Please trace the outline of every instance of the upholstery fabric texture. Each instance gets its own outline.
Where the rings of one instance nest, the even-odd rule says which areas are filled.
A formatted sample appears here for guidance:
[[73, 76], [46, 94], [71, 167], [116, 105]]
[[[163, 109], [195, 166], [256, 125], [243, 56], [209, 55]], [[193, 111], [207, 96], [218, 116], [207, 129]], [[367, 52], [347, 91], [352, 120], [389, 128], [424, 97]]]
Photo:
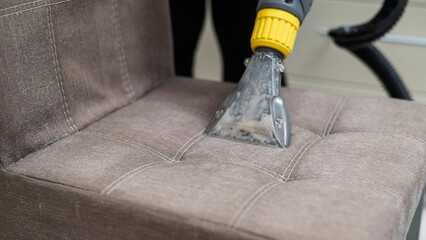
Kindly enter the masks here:
[[[192, 226], [193, 238], [203, 236], [204, 227], [199, 229], [193, 221], [209, 225], [208, 230], [221, 232], [231, 239], [243, 239], [247, 236], [263, 239], [377, 239], [403, 239], [415, 210], [425, 181], [426, 131], [426, 108], [422, 105], [404, 101], [375, 98], [340, 97], [322, 93], [284, 89], [282, 95], [286, 97], [293, 124], [292, 143], [289, 149], [271, 148], [206, 137], [202, 133], [217, 108], [235, 85], [178, 78], [163, 85], [138, 101], [115, 112], [73, 135], [65, 138], [23, 159], [6, 169], [7, 173], [16, 174], [57, 184], [82, 191], [94, 198], [122, 200], [116, 204], [123, 208], [130, 203], [132, 207], [152, 209], [154, 217], [157, 211], [184, 219]], [[167, 239], [182, 234], [168, 231], [168, 225], [178, 224], [171, 217], [159, 236]], [[63, 207], [71, 218], [81, 214], [74, 204]], [[117, 232], [134, 218], [123, 215], [124, 222], [115, 226]], [[124, 238], [140, 237], [122, 233]], [[95, 235], [83, 225], [78, 227]]]
[[68, 135], [76, 132], [95, 120], [114, 110], [127, 104], [154, 88], [173, 75], [171, 35], [167, 1], [101, 0], [88, 1], [80, 0], [37, 0], [33, 1], [1, 0], [0, 5], [0, 100], [0, 140], [1, 162], [3, 166], [7, 166], [30, 153]]
[[369, 240], [404, 239], [426, 181], [426, 106], [411, 102], [378, 98], [345, 97], [311, 91], [282, 89], [282, 95], [287, 101], [293, 126], [291, 148], [283, 149], [258, 146], [203, 136], [203, 131], [219, 106], [236, 85], [174, 77], [171, 37], [167, 0], [92, 0], [0, 0], [0, 164], [0, 239], [365, 239]]

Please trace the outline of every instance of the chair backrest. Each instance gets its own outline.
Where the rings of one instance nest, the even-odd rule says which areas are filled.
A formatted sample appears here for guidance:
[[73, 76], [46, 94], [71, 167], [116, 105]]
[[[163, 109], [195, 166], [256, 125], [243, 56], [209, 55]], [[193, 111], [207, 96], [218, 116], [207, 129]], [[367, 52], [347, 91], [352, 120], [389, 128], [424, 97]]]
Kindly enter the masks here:
[[0, 161], [4, 168], [27, 155], [79, 130], [110, 112], [132, 102], [174, 75], [172, 56], [171, 30], [167, 0], [1, 0], [0, 5]]

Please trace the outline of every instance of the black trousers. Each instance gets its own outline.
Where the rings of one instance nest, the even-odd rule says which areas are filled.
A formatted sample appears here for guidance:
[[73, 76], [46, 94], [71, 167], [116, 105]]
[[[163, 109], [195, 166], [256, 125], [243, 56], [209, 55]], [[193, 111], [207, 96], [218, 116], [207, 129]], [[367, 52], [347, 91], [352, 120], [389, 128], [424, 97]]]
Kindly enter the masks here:
[[[245, 70], [244, 59], [251, 56], [250, 41], [256, 15], [257, 0], [212, 0], [212, 6], [214, 26], [219, 42], [223, 59], [223, 80], [230, 82], [238, 82]], [[195, 49], [198, 41], [203, 24], [205, 13], [205, 0], [169, 0], [172, 20], [174, 49], [174, 57], [176, 74], [182, 76], [187, 76], [192, 77], [192, 69]]]

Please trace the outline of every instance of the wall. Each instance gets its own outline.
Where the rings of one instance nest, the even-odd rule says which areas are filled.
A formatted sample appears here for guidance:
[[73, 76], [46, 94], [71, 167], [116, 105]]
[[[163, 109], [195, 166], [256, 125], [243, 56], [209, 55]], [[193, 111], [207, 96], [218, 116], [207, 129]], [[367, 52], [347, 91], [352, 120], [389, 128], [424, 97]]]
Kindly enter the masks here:
[[[286, 61], [287, 70], [290, 88], [311, 89], [349, 95], [368, 96], [387, 96], [380, 84], [373, 74], [359, 61], [349, 53], [335, 46], [331, 39], [318, 33], [321, 27], [334, 27], [346, 24], [360, 23], [366, 21], [380, 8], [382, 1], [376, 0], [315, 0], [311, 11], [302, 26], [297, 39], [293, 53]], [[414, 98], [418, 101], [426, 103], [426, 46], [417, 46], [379, 41], [376, 45], [390, 60], [406, 83]], [[196, 63], [194, 67], [195, 77], [204, 79], [221, 80], [221, 62], [218, 46], [213, 31], [209, 5], [208, 10], [207, 20], [196, 55]], [[426, 43], [426, 0], [411, 0], [403, 17], [397, 25], [389, 34], [400, 36], [418, 37]]]

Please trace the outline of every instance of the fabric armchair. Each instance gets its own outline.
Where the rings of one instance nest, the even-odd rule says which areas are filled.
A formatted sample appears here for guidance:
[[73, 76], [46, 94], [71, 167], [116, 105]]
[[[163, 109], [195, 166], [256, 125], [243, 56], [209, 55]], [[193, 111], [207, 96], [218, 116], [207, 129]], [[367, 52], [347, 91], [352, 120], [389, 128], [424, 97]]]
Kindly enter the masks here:
[[123, 0], [95, 1], [72, 0], [21, 1], [3, 0], [0, 4], [0, 131], [0, 239], [359, 239], [403, 239], [406, 235], [420, 199], [425, 181], [426, 137], [426, 107], [422, 104], [397, 100], [339, 96], [311, 91], [281, 89], [288, 104], [293, 126], [293, 139], [290, 149], [269, 148], [207, 137], [202, 134], [214, 113], [235, 85], [176, 77], [173, 70], [172, 41], [167, 0]]

